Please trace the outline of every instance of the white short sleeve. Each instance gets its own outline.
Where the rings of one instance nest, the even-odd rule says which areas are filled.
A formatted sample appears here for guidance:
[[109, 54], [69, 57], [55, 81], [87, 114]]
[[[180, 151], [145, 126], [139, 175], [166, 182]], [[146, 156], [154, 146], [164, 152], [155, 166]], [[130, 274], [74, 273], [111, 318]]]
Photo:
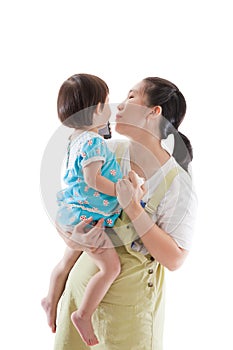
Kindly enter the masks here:
[[189, 174], [185, 171], [181, 170], [172, 183], [170, 188], [163, 199], [160, 203], [155, 214], [153, 215], [153, 219], [157, 225], [170, 235], [175, 241], [179, 247], [190, 251], [194, 232], [197, 208], [197, 198], [195, 192], [193, 188], [192, 180]]

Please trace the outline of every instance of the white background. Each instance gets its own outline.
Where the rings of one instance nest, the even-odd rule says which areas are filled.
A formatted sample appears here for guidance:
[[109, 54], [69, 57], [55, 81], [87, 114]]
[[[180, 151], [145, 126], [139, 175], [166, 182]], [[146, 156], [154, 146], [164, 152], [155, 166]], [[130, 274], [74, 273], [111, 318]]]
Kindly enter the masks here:
[[231, 1], [201, 0], [125, 1], [48, 1], [7, 1], [0, 7], [1, 58], [0, 73], [1, 99], [1, 212], [1, 297], [0, 301], [1, 339], [5, 350], [18, 348], [26, 350], [52, 350], [54, 337], [47, 326], [45, 316], [40, 306], [40, 300], [46, 293], [51, 269], [61, 256], [64, 246], [44, 210], [40, 192], [40, 165], [44, 150], [50, 138], [59, 126], [56, 111], [56, 100], [59, 87], [64, 80], [74, 73], [84, 72], [98, 75], [108, 82], [110, 89], [110, 102], [117, 103], [124, 99], [130, 87], [146, 76], [159, 76], [173, 81], [185, 95], [188, 105], [187, 116], [180, 129], [190, 138], [194, 149], [193, 169], [195, 185], [199, 201], [199, 211], [193, 248], [186, 262], [180, 270], [167, 273], [167, 300], [164, 350], [180, 350], [233, 349], [232, 332], [233, 296], [232, 271], [232, 182], [231, 157], [232, 143], [232, 35]]

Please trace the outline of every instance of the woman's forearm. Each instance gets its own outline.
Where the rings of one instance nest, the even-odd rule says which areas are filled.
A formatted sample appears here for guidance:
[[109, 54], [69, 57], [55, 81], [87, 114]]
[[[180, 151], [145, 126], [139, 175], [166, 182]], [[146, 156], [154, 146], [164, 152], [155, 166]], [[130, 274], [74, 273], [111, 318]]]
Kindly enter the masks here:
[[135, 228], [143, 243], [151, 255], [159, 262], [170, 270], [172, 271], [177, 269], [181, 266], [185, 259], [188, 253], [186, 250], [179, 248], [176, 243], [169, 234], [168, 234], [157, 225], [153, 223], [152, 219], [150, 217], [138, 203], [132, 201], [125, 211], [131, 220]]

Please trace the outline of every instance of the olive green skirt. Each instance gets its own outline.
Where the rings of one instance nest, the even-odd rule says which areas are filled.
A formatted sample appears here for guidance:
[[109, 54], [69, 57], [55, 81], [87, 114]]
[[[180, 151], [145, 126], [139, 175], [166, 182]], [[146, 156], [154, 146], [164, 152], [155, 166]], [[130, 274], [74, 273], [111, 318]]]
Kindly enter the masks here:
[[89, 280], [98, 270], [91, 258], [85, 252], [81, 255], [70, 273], [62, 300], [55, 339], [55, 343], [54, 350], [85, 350], [89, 349], [102, 350], [162, 350], [162, 343], [164, 316], [164, 268], [158, 263], [151, 258], [149, 254], [145, 256], [139, 253], [127, 251], [125, 246], [118, 246], [116, 249], [121, 261], [121, 273], [112, 285], [93, 316], [93, 325], [95, 333], [99, 340], [99, 344], [93, 347], [89, 347], [84, 344], [72, 323], [70, 317], [71, 313], [79, 307], [83, 295], [87, 284]]

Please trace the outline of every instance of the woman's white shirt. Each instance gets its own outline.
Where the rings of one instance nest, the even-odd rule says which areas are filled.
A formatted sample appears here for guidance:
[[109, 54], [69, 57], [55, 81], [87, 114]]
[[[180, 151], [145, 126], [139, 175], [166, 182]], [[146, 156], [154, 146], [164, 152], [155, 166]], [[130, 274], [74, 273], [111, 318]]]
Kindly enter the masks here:
[[[165, 194], [165, 195], [158, 206], [156, 211], [152, 216], [152, 218], [156, 224], [174, 239], [178, 246], [186, 250], [190, 251], [194, 232], [197, 208], [197, 198], [193, 186], [193, 182], [190, 174], [185, 171], [176, 161], [172, 155], [169, 160], [149, 179], [144, 183], [148, 191], [142, 201], [146, 202], [149, 200], [155, 191], [157, 187], [163, 180], [169, 171], [175, 167], [179, 168], [178, 174], [174, 179], [170, 187]], [[121, 160], [121, 168], [123, 175], [127, 176], [130, 169], [131, 171], [129, 149], [127, 146]], [[112, 139], [108, 141], [108, 145], [112, 152], [116, 152], [117, 145], [123, 140], [116, 140]]]

